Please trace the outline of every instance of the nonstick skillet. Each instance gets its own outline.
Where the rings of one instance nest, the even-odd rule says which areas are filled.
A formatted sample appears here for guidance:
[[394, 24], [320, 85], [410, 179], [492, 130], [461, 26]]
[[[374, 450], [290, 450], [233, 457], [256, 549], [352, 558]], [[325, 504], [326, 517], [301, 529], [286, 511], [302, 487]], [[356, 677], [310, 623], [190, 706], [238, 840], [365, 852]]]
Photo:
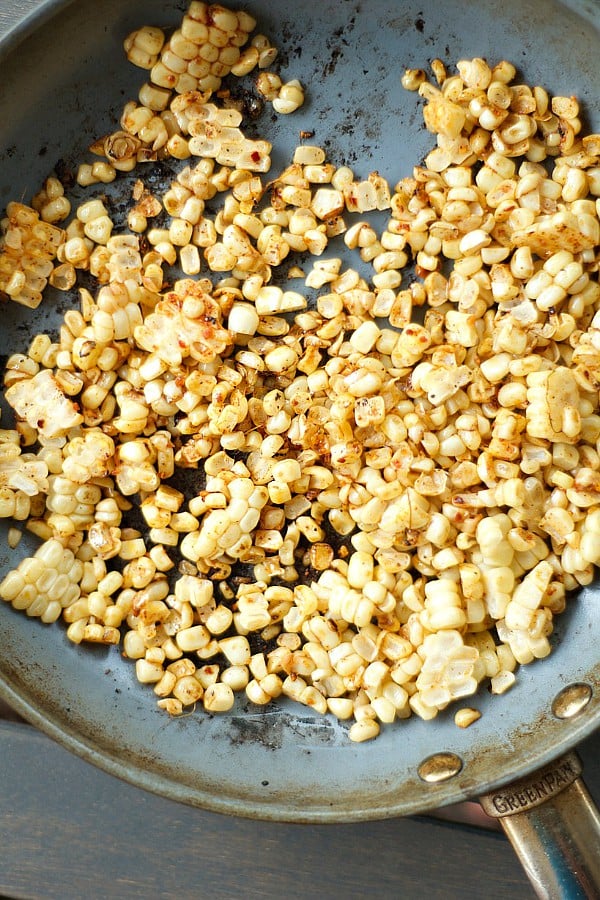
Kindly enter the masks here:
[[[540, 896], [600, 896], [599, 819], [578, 777], [577, 758], [568, 752], [600, 724], [598, 624], [599, 587], [595, 584], [581, 590], [558, 621], [550, 658], [521, 669], [514, 689], [494, 698], [483, 688], [475, 700], [484, 715], [467, 730], [457, 729], [450, 710], [431, 723], [414, 718], [386, 728], [376, 742], [350, 744], [345, 725], [284, 702], [259, 710], [240, 701], [232, 712], [218, 717], [199, 713], [172, 720], [156, 709], [152, 696], [136, 682], [133, 667], [115, 650], [72, 646], [60, 626], [47, 627], [13, 611], [6, 603], [0, 606], [0, 694], [25, 717], [76, 753], [119, 777], [173, 799], [223, 813], [294, 822], [332, 823], [421, 813], [462, 799], [486, 795], [485, 809], [501, 815]], [[366, 173], [378, 169], [392, 184], [409, 173], [432, 145], [417, 102], [399, 86], [405, 67], [424, 67], [436, 56], [451, 65], [460, 58], [477, 56], [514, 61], [526, 82], [582, 100], [589, 130], [600, 130], [600, 8], [594, 0], [507, 2], [371, 0], [242, 2], [280, 49], [280, 67], [286, 78], [299, 78], [307, 87], [308, 102], [291, 120], [287, 117], [268, 123], [274, 144], [282, 150], [274, 168], [292, 151], [302, 130], [311, 131], [333, 159]], [[176, 26], [186, 6], [178, 2], [65, 0], [58, 2], [5, 3], [0, 13], [0, 207], [13, 199], [28, 200], [54, 166], [76, 161], [95, 138], [111, 130], [125, 100], [134, 95], [136, 73], [123, 57], [122, 37], [141, 24]], [[56, 327], [67, 302], [60, 299], [33, 312], [3, 305], [0, 337], [4, 356], [27, 346], [33, 334]], [[16, 550], [0, 549], [0, 573], [8, 570], [34, 546], [26, 536]]]

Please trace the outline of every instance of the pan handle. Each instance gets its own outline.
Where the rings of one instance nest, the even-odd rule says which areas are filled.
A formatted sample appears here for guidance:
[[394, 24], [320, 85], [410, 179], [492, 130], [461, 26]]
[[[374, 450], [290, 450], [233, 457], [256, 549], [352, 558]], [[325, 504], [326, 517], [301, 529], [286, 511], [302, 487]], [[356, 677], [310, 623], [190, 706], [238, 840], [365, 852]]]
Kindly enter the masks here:
[[548, 900], [577, 900], [581, 898], [600, 898], [600, 815], [581, 777], [582, 765], [576, 753], [569, 753], [527, 777], [480, 798], [481, 805], [487, 814], [499, 819], [531, 882], [538, 897]]

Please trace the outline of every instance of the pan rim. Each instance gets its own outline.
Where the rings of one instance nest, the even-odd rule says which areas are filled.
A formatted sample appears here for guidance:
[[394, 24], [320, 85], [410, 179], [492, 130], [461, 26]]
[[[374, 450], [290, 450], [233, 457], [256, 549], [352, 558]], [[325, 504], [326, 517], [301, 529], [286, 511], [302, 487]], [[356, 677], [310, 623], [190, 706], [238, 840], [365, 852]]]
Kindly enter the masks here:
[[14, 11], [9, 8], [2, 11], [0, 22], [0, 58], [12, 51], [31, 34], [67, 7], [73, 4], [77, 0], [44, 0], [40, 4], [39, 0], [20, 0]]
[[305, 797], [295, 803], [288, 799], [283, 804], [267, 799], [263, 801], [238, 798], [183, 784], [154, 771], [145, 770], [139, 764], [131, 763], [93, 743], [66, 722], [61, 724], [58, 715], [45, 712], [28, 699], [25, 692], [8, 683], [0, 671], [0, 697], [25, 719], [29, 727], [34, 726], [66, 749], [110, 775], [156, 795], [211, 812], [259, 820], [309, 824], [330, 824], [380, 820], [401, 816], [425, 814], [452, 804], [476, 799], [481, 795], [494, 792], [552, 762], [565, 753], [576, 749], [577, 745], [599, 729], [600, 697], [593, 691], [590, 714], [570, 724], [564, 738], [553, 743], [531, 763], [525, 758], [511, 771], [485, 782], [463, 786], [452, 779], [440, 784], [423, 784], [423, 799], [407, 802], [401, 798], [384, 806], [368, 806], [338, 809], [332, 802], [310, 806]]

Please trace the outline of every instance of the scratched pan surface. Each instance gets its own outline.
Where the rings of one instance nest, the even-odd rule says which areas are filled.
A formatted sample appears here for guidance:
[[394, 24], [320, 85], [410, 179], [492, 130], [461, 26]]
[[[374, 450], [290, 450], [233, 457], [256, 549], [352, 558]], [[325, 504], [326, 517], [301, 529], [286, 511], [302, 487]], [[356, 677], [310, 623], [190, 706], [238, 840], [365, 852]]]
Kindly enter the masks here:
[[[47, 627], [0, 604], [0, 693], [26, 717], [75, 752], [116, 775], [168, 797], [222, 812], [294, 821], [350, 821], [423, 811], [472, 796], [533, 769], [584, 738], [600, 721], [597, 587], [591, 586], [572, 601], [553, 638], [555, 649], [550, 658], [520, 671], [517, 686], [506, 696], [492, 698], [484, 689], [474, 702], [484, 714], [468, 731], [454, 727], [451, 711], [429, 724], [415, 718], [386, 727], [377, 741], [356, 746], [347, 740], [347, 726], [290, 704], [260, 709], [240, 702], [230, 714], [214, 718], [200, 711], [173, 721], [157, 710], [152, 692], [136, 683], [132, 665], [114, 649], [84, 649], [68, 643], [61, 625]], [[392, 183], [409, 172], [431, 145], [416, 97], [400, 89], [400, 74], [406, 66], [424, 67], [436, 55], [450, 64], [465, 56], [512, 59], [527, 82], [543, 84], [556, 94], [576, 94], [584, 101], [588, 125], [600, 131], [600, 9], [593, 0], [563, 4], [549, 0], [522, 4], [521, 0], [462, 2], [372, 0], [265, 2], [243, 3], [281, 50], [280, 65], [284, 79], [299, 77], [307, 87], [308, 101], [299, 114], [272, 121], [268, 113], [255, 127], [282, 151], [274, 158], [274, 172], [297, 144], [299, 130], [315, 131], [314, 141], [328, 148], [332, 161], [351, 165], [361, 178], [376, 168]], [[6, 31], [0, 62], [0, 208], [15, 197], [27, 200], [59, 159], [64, 172], [94, 138], [114, 129], [119, 109], [135, 95], [143, 74], [123, 61], [121, 38], [139, 24], [176, 25], [186, 5], [165, 0], [78, 0], [68, 3], [19, 4], [25, 24]], [[53, 298], [37, 313], [3, 306], [0, 354], [27, 347], [29, 336], [54, 327], [71, 298]], [[424, 784], [416, 774], [420, 761], [439, 750], [457, 753], [464, 762], [460, 774], [446, 783]], [[594, 696], [584, 712], [568, 723], [552, 715], [551, 701], [564, 686], [580, 682], [590, 685]], [[0, 574], [32, 548], [25, 538], [17, 551], [0, 550]]]

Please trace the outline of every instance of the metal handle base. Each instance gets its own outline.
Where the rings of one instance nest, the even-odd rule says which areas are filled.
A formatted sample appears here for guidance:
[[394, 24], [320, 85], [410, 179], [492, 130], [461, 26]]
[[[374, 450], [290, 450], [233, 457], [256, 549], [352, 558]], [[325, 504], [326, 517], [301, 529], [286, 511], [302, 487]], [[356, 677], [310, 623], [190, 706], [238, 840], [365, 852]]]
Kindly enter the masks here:
[[580, 776], [582, 769], [580, 761], [575, 753], [570, 753], [530, 776], [479, 799], [486, 813], [499, 819], [529, 878], [538, 897], [548, 900], [593, 900], [600, 897], [600, 815]]

